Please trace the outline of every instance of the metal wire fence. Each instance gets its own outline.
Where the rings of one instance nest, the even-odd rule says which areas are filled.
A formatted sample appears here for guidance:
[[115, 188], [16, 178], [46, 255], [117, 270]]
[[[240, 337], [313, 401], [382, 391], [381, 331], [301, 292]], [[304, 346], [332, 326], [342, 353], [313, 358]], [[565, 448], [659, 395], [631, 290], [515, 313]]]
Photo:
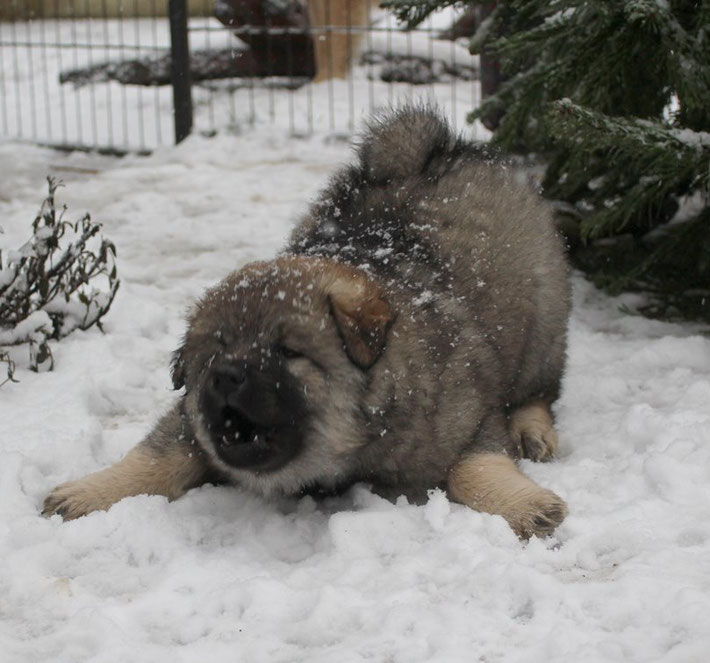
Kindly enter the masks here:
[[0, 130], [4, 136], [61, 146], [113, 150], [147, 150], [172, 139], [172, 101], [169, 88], [125, 85], [109, 80], [92, 80], [83, 85], [62, 78], [66, 72], [92, 68], [103, 62], [120, 62], [133, 57], [149, 57], [157, 53], [167, 53], [170, 46], [166, 18], [158, 15], [158, 0], [150, 0], [155, 7], [154, 17], [144, 17], [134, 6], [134, 13], [126, 5], [121, 17], [112, 16], [106, 3], [92, 3], [92, 11], [87, 13], [84, 0], [69, 3], [64, 12], [60, 12], [58, 0], [46, 0], [32, 5], [11, 0], [5, 21], [0, 23]]
[[[357, 0], [307, 0], [312, 19], [301, 25], [284, 24], [268, 12], [261, 22], [229, 21], [224, 4], [239, 8], [239, 0], [217, 0], [218, 21], [213, 0], [190, 0], [188, 29], [193, 130], [209, 135], [221, 131], [243, 131], [255, 124], [267, 123], [295, 135], [351, 133], [365, 114], [380, 106], [420, 98], [437, 103], [460, 129], [466, 115], [478, 102], [477, 63], [461, 41], [440, 38], [455, 17], [451, 12], [435, 16], [415, 31], [404, 32], [389, 13], [367, 4], [366, 20], [336, 22], [334, 5]], [[11, 0], [0, 13], [0, 136], [73, 149], [92, 149], [110, 152], [146, 151], [175, 142], [175, 101], [171, 84], [171, 33], [166, 0]], [[295, 5], [299, 0], [260, 0], [264, 4]], [[321, 20], [312, 21], [316, 3]]]

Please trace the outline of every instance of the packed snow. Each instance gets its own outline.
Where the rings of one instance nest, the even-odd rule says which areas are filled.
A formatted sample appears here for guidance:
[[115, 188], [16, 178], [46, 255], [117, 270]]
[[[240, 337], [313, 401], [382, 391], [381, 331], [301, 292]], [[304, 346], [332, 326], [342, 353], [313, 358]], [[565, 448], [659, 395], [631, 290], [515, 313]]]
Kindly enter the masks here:
[[[103, 328], [77, 332], [52, 345], [54, 372], [30, 373], [26, 348], [13, 348], [19, 382], [0, 387], [0, 660], [4, 663], [161, 663], [165, 662], [328, 663], [504, 662], [545, 663], [705, 663], [710, 649], [710, 339], [699, 326], [653, 322], [623, 311], [635, 297], [607, 298], [575, 274], [568, 368], [556, 413], [561, 442], [558, 458], [550, 464], [521, 463], [526, 473], [567, 500], [570, 513], [553, 537], [520, 542], [501, 517], [474, 512], [433, 491], [424, 506], [387, 502], [359, 485], [340, 498], [263, 500], [237, 487], [204, 486], [171, 503], [161, 496], [138, 496], [71, 522], [39, 516], [43, 499], [55, 485], [114, 463], [145, 435], [174, 400], [167, 366], [182, 336], [186, 307], [208, 286], [249, 261], [271, 257], [281, 248], [292, 224], [337, 165], [350, 158], [349, 144], [318, 132], [307, 140], [290, 138], [288, 126], [260, 122], [240, 135], [224, 132], [210, 139], [195, 135], [177, 147], [163, 147], [147, 157], [112, 158], [56, 151], [0, 140], [0, 248], [17, 249], [28, 239], [32, 220], [46, 192], [46, 174], [65, 180], [57, 195], [74, 221], [88, 211], [116, 246], [121, 287]], [[313, 91], [316, 102], [327, 99], [327, 85]], [[459, 111], [471, 106], [468, 99], [458, 99]]]
[[524, 462], [524, 470], [567, 500], [571, 513], [552, 538], [521, 543], [500, 517], [473, 512], [435, 491], [425, 506], [385, 502], [360, 485], [344, 497], [319, 503], [310, 498], [266, 502], [237, 488], [205, 486], [170, 504], [165, 498], [140, 496], [69, 523], [39, 516], [43, 497], [56, 484], [113, 463], [142, 437], [173, 400], [168, 369], [170, 352], [179, 344], [185, 308], [204, 288], [250, 260], [272, 256], [282, 245], [292, 223], [337, 164], [348, 158], [348, 146], [321, 139], [294, 140], [263, 127], [242, 136], [197, 137], [148, 157], [106, 158], [60, 153], [10, 142], [0, 143], [0, 207], [3, 247], [20, 245], [44, 194], [46, 173], [62, 177], [67, 185], [59, 194], [73, 219], [89, 210], [117, 246], [121, 289], [101, 331], [76, 332], [52, 346], [57, 368], [52, 373], [29, 373], [24, 349], [13, 349], [19, 382], [0, 389], [0, 557], [0, 658], [7, 663], [31, 661], [310, 661], [475, 661], [704, 662], [710, 643], [710, 342], [696, 327], [649, 321], [620, 311], [623, 300], [611, 300], [575, 275], [568, 369], [556, 411], [561, 441], [559, 459], [545, 466]]

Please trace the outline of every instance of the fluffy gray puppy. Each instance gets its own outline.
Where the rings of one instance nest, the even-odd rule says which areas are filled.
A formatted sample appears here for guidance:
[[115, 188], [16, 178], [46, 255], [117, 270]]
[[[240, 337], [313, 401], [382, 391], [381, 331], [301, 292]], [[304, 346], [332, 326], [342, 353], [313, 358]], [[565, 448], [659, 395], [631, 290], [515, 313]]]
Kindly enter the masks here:
[[456, 137], [433, 109], [406, 107], [374, 119], [362, 138], [356, 163], [339, 171], [296, 228], [285, 252], [275, 260], [247, 265], [208, 291], [190, 314], [183, 345], [175, 354], [173, 376], [175, 387], [186, 391], [146, 438], [114, 466], [55, 488], [45, 501], [44, 513], [73, 518], [108, 507], [125, 496], [146, 493], [177, 497], [203, 482], [230, 480], [262, 494], [298, 494], [311, 489], [338, 490], [362, 480], [386, 496], [425, 500], [428, 488], [443, 487], [453, 499], [478, 510], [502, 515], [520, 537], [549, 534], [566, 516], [565, 501], [521, 474], [515, 462], [520, 457], [547, 461], [558, 446], [549, 406], [558, 396], [565, 360], [569, 291], [565, 254], [547, 207], [503, 165], [492, 161], [479, 149]]

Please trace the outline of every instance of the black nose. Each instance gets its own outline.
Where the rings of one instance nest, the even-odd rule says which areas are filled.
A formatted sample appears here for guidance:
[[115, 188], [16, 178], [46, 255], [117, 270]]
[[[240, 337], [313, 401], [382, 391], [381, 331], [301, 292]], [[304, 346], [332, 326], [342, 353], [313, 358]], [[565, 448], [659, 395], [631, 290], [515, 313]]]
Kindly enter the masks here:
[[213, 369], [212, 376], [212, 390], [226, 401], [230, 395], [234, 394], [242, 386], [246, 379], [246, 371], [244, 367], [237, 364], [228, 363], [219, 365]]

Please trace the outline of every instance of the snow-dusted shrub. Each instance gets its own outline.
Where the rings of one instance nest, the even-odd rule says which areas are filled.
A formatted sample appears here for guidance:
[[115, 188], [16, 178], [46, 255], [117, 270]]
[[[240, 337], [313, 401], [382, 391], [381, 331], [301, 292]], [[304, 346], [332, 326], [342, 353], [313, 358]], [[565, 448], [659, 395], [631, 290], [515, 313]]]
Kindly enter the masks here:
[[[49, 192], [32, 224], [32, 237], [17, 250], [0, 251], [0, 363], [6, 364], [7, 380], [13, 380], [14, 364], [7, 350], [9, 346], [28, 344], [31, 370], [52, 370], [54, 363], [48, 340], [63, 338], [76, 329], [85, 330], [95, 324], [101, 329], [101, 319], [109, 310], [119, 286], [115, 263], [115, 245], [99, 234], [101, 225], [93, 222], [88, 214], [76, 222], [65, 220], [66, 205], [58, 211], [55, 205], [55, 193], [60, 183], [48, 176]], [[96, 277], [105, 277], [108, 286], [102, 290], [96, 288]]]

